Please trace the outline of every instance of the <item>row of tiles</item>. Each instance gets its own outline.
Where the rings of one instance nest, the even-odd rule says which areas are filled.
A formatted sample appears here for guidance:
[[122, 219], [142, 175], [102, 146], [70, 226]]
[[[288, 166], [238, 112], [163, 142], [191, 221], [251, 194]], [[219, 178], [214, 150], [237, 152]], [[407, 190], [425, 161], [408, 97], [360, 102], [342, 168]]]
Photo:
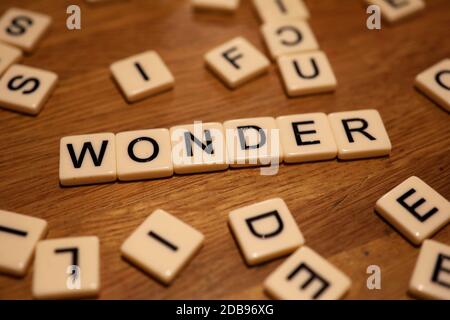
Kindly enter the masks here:
[[358, 111], [338, 112], [327, 115], [323, 113], [299, 114], [275, 118], [267, 117], [232, 120], [222, 123], [195, 123], [191, 125], [176, 126], [169, 129], [154, 129], [124, 132], [116, 134], [104, 133], [63, 137], [60, 142], [60, 162], [59, 177], [62, 185], [76, 185], [116, 181], [117, 177], [123, 181], [150, 179], [172, 176], [174, 172], [178, 174], [184, 174], [225, 170], [229, 167], [260, 166], [269, 166], [276, 169], [281, 161], [292, 163], [335, 159], [337, 154], [339, 159], [354, 159], [385, 156], [391, 152], [391, 144], [378, 110], [359, 110]]
[[[288, 95], [295, 96], [335, 90], [337, 82], [327, 58], [323, 52], [318, 51], [319, 46], [307, 22], [302, 19], [309, 17], [308, 10], [302, 1], [254, 1], [253, 3], [265, 23], [261, 30], [270, 54], [273, 59], [279, 58], [278, 62]], [[234, 89], [267, 72], [270, 64], [269, 60], [248, 41], [241, 37], [237, 37], [209, 51], [204, 57], [207, 68], [217, 75], [228, 87]], [[129, 102], [136, 101], [162, 91], [168, 90], [174, 86], [174, 78], [159, 56], [152, 51], [130, 57], [117, 62], [111, 65], [112, 74]], [[195, 0], [191, 2], [195, 8], [233, 10], [237, 8], [239, 1], [204, 0]], [[302, 53], [313, 50], [314, 52], [287, 57], [284, 55], [294, 53]], [[269, 19], [279, 12], [279, 19]]]
[[[336, 88], [337, 82], [329, 62], [325, 54], [319, 50], [318, 44], [306, 21], [289, 19], [280, 21], [274, 20], [262, 26], [261, 30], [272, 58], [276, 59], [288, 95], [293, 96], [332, 91]], [[29, 114], [38, 114], [57, 83], [58, 76], [52, 72], [15, 64], [22, 58], [21, 50], [0, 43], [0, 74], [7, 71], [0, 81], [0, 106]], [[131, 102], [174, 88], [174, 77], [159, 55], [154, 51], [148, 51], [113, 63], [110, 68], [115, 80], [119, 85], [127, 100]], [[271, 62], [248, 41], [240, 36], [209, 51], [205, 56], [206, 65], [211, 70], [231, 88], [235, 88], [266, 72]], [[49, 17], [25, 10], [13, 8], [6, 12], [0, 20], [0, 30], [4, 33], [0, 40], [16, 45], [25, 50], [31, 50], [47, 29], [51, 21]], [[416, 86], [441, 105], [450, 110], [450, 87], [445, 80], [450, 68], [450, 61], [447, 59], [420, 74], [416, 79]], [[33, 22], [20, 28], [23, 18]], [[305, 16], [295, 14], [293, 16]]]
[[[319, 45], [313, 33], [306, 20], [310, 18], [310, 13], [303, 1], [289, 0], [274, 1], [254, 0], [253, 4], [263, 24], [260, 29], [262, 35], [271, 58], [277, 61], [277, 65], [280, 72], [282, 81], [287, 95], [293, 97], [334, 91], [337, 86], [337, 81], [327, 57], [324, 52], [319, 51]], [[208, 64], [212, 64], [208, 59], [206, 59]]]
[[[14, 64], [21, 56], [20, 51], [6, 45], [0, 44], [0, 68], [7, 71], [0, 80], [0, 106], [17, 111], [37, 115], [57, 84], [58, 75], [49, 71], [22, 65]], [[115, 63], [111, 67], [112, 72], [128, 100], [132, 101], [172, 88], [174, 83], [174, 78], [162, 60], [156, 52], [150, 51], [126, 59]], [[278, 64], [288, 94], [292, 96], [330, 91], [336, 87], [336, 79], [326, 56], [322, 51], [311, 51], [310, 52], [291, 55], [285, 55], [278, 58]], [[450, 59], [445, 59], [416, 76], [415, 85], [433, 100], [446, 109], [450, 111], [450, 86], [446, 80], [450, 72]], [[220, 55], [219, 52], [225, 48], [239, 47], [239, 52], [244, 53], [254, 65], [258, 60], [248, 53], [255, 49], [244, 38], [236, 38], [226, 44], [209, 56], [211, 60], [211, 66], [215, 64], [214, 70], [222, 74], [222, 77], [236, 83], [249, 79], [248, 75], [255, 75], [250, 65], [239, 63], [240, 71], [233, 75], [234, 70], [227, 67], [226, 60], [217, 60]], [[136, 74], [138, 69], [141, 74]], [[229, 74], [226, 70], [230, 70]]]
[[[306, 246], [304, 238], [285, 202], [279, 197], [234, 210], [229, 214], [228, 222], [247, 265], [252, 266], [294, 253], [266, 279], [264, 286], [269, 295], [278, 299], [339, 299], [350, 289], [351, 280], [343, 273], [318, 254]], [[66, 238], [41, 241], [47, 230], [47, 221], [36, 218], [0, 210], [0, 271], [20, 276], [24, 276], [36, 250], [32, 291], [35, 298], [71, 298], [97, 295], [100, 289], [99, 239], [95, 237]], [[411, 177], [390, 191], [376, 202], [376, 210], [416, 245], [424, 242], [410, 285], [410, 291], [420, 297], [450, 299], [450, 283], [446, 275], [450, 261], [450, 247], [427, 239], [450, 221], [450, 203], [418, 177]], [[121, 256], [163, 283], [170, 284], [174, 279], [199, 250], [204, 240], [203, 234], [177, 218], [162, 210], [155, 210], [121, 245]]]
[[[323, 52], [318, 51], [319, 47], [318, 43], [306, 20], [310, 17], [308, 9], [301, 0], [254, 0], [253, 3], [263, 24], [261, 31], [268, 50], [272, 59], [278, 59], [278, 64], [288, 96], [299, 96], [307, 94], [332, 91], [336, 88], [337, 82], [327, 58]], [[237, 38], [216, 48], [205, 55], [206, 64], [214, 72], [232, 89], [250, 80], [267, 71], [270, 62], [250, 44], [241, 38]], [[425, 5], [422, 0], [406, 0], [399, 3], [394, 1], [376, 0], [368, 0], [368, 4], [377, 5], [388, 22], [395, 22], [423, 9]], [[192, 1], [194, 7], [209, 9], [236, 10], [240, 1], [207, 0]], [[306, 69], [309, 73], [304, 71], [300, 69]]]
[[[277, 61], [288, 96], [298, 96], [315, 93], [333, 91], [338, 83], [326, 55], [320, 51], [316, 40], [307, 23], [303, 21], [291, 21], [264, 25], [262, 30], [271, 54]], [[173, 88], [175, 84], [174, 77], [160, 56], [154, 51], [147, 51], [113, 63], [110, 68], [114, 78], [121, 89], [127, 101], [134, 102], [153, 95]], [[204, 58], [207, 68], [211, 71], [230, 88], [234, 89], [268, 72], [270, 63], [266, 56], [243, 37], [236, 37], [216, 47], [205, 54]]]
[[[253, 0], [253, 4], [260, 18], [264, 22], [271, 22], [288, 19], [308, 19], [310, 15], [309, 11], [302, 0]], [[417, 13], [425, 8], [425, 4], [423, 0], [365, 0], [370, 5], [376, 5], [380, 8], [383, 18], [390, 23], [396, 22], [405, 18], [413, 14]], [[234, 11], [239, 7], [240, 0], [190, 0], [194, 8], [209, 10]]]

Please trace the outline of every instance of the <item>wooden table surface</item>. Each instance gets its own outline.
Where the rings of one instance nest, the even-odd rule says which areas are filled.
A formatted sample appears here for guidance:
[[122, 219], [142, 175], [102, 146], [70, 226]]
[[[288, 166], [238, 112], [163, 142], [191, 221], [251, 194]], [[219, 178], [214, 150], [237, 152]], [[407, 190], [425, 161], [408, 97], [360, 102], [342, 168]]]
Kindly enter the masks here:
[[[1, 0], [0, 13], [13, 5], [49, 14], [53, 19], [51, 30], [34, 53], [23, 60], [24, 64], [54, 71], [60, 76], [58, 88], [36, 118], [0, 109], [0, 208], [46, 219], [49, 224], [48, 238], [97, 235], [101, 242], [101, 298], [178, 299], [266, 299], [261, 283], [285, 259], [280, 259], [254, 267], [246, 266], [227, 224], [229, 210], [274, 197], [283, 197], [306, 238], [307, 244], [350, 276], [353, 282], [347, 299], [409, 299], [407, 292], [409, 280], [419, 251], [374, 212], [374, 205], [377, 199], [411, 175], [417, 175], [449, 200], [450, 194], [450, 115], [413, 88], [413, 80], [418, 73], [450, 55], [449, 29], [450, 21], [450, 0], [428, 0], [425, 12], [394, 26], [384, 24], [381, 31], [369, 31], [365, 24], [367, 16], [363, 2], [352, 0], [306, 0], [312, 16], [310, 23], [322, 49], [328, 56], [338, 80], [336, 93], [290, 99], [285, 96], [276, 66], [272, 66], [268, 74], [234, 91], [228, 89], [204, 67], [203, 53], [236, 36], [244, 36], [266, 53], [259, 29], [260, 23], [249, 1], [243, 0], [239, 9], [234, 15], [192, 12], [188, 0], [153, 0], [108, 1], [102, 4], [88, 5], [84, 1], [38, 0]], [[277, 176], [261, 176], [258, 168], [172, 177], [168, 179], [62, 188], [58, 182], [59, 139], [67, 135], [166, 127], [200, 121], [220, 121], [249, 117], [355, 110], [375, 107], [381, 114], [393, 146], [390, 157], [352, 161], [328, 161], [304, 164], [282, 165]], [[205, 245], [170, 287], [163, 286], [122, 259], [119, 252], [120, 244], [157, 207], [166, 210], [206, 234]], [[158, 50], [176, 78], [175, 90], [128, 105], [110, 77], [109, 66], [112, 62], [151, 49]], [[0, 298], [31, 298], [32, 267], [23, 280], [0, 275]], [[82, 13], [82, 31], [66, 30], [66, 6], [79, 3]], [[366, 268], [371, 264], [379, 265], [382, 273], [382, 290], [368, 290]], [[450, 225], [432, 238], [450, 245]]]

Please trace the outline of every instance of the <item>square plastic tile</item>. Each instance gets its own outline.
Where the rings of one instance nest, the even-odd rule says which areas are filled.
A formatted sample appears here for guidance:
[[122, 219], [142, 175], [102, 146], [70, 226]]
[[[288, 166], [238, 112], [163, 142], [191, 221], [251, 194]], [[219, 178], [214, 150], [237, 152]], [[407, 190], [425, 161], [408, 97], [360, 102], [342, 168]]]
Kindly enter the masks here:
[[392, 147], [387, 133], [380, 115], [377, 110], [362, 110], [343, 112], [332, 113], [328, 115], [330, 123], [338, 148], [338, 158], [344, 160], [377, 157], [389, 155]]
[[86, 184], [112, 182], [115, 181], [117, 176], [116, 161], [115, 134], [111, 133], [100, 133], [96, 134], [72, 136], [63, 137], [60, 142], [60, 154], [59, 177], [61, 185], [65, 186], [82, 185]]
[[227, 121], [223, 124], [225, 131], [228, 154], [228, 159], [231, 167], [257, 166], [278, 164], [282, 162], [283, 158], [283, 152], [280, 141], [280, 133], [275, 119], [270, 117], [261, 117], [259, 118], [240, 119]]
[[0, 106], [15, 111], [35, 115], [39, 113], [44, 104], [48, 99], [57, 83], [58, 77], [55, 73], [48, 71], [22, 65], [14, 64], [8, 69], [0, 79]]
[[99, 247], [99, 239], [94, 236], [85, 237], [63, 238], [40, 241], [37, 245], [32, 288], [33, 297], [39, 299], [85, 298], [97, 296], [100, 290], [100, 270]]
[[264, 283], [264, 287], [268, 294], [276, 299], [291, 300], [332, 300], [341, 298], [349, 289], [351, 285], [351, 280], [343, 273], [321, 256], [307, 246], [303, 246], [294, 253], [269, 276]]
[[128, 102], [133, 102], [170, 89], [174, 87], [174, 78], [160, 56], [154, 51], [146, 51], [146, 52], [139, 54], [130, 57], [116, 62], [111, 65], [110, 69], [115, 79], [119, 85]]
[[159, 178], [173, 176], [173, 171], [172, 158], [170, 137], [168, 129], [152, 129], [146, 130], [123, 132], [116, 134], [116, 150], [117, 172], [118, 179], [122, 181], [127, 181]]
[[278, 64], [288, 96], [292, 97], [327, 92], [331, 92], [335, 90], [337, 86], [337, 81], [330, 64], [325, 54], [320, 51], [314, 51], [312, 52], [283, 56], [278, 59]]
[[445, 59], [429, 68], [418, 75], [415, 80], [415, 84], [418, 89], [424, 93], [431, 99], [440, 105], [450, 113], [450, 59]]
[[450, 203], [442, 196], [420, 179], [418, 177], [412, 176], [390, 191], [382, 197], [376, 203], [376, 211], [382, 216], [407, 238], [413, 243], [418, 245], [425, 239], [430, 237], [450, 221]]
[[269, 60], [248, 41], [241, 37], [237, 37], [213, 49], [204, 55], [207, 67], [223, 81], [228, 87], [233, 89], [267, 72], [270, 64]]
[[24, 276], [32, 259], [37, 242], [44, 237], [47, 231], [47, 222], [41, 219], [11, 212], [0, 210], [0, 272], [10, 274], [16, 276]]
[[294, 251], [300, 246], [304, 244], [304, 239], [295, 221], [283, 200], [279, 198], [275, 198], [234, 210], [229, 215], [229, 224], [233, 232], [240, 247], [247, 264], [254, 265], [276, 258], [286, 255]]
[[337, 152], [337, 148], [327, 115], [324, 113], [311, 113], [307, 114], [303, 114], [284, 116], [279, 117], [276, 119], [280, 132], [280, 136], [282, 145], [284, 162], [289, 163], [303, 162], [323, 160], [328, 160], [336, 158]]
[[16, 8], [9, 8], [0, 19], [0, 41], [16, 46], [27, 52], [33, 51], [50, 26], [52, 20], [50, 16], [43, 14], [27, 10]]
[[174, 165], [174, 169], [177, 174], [183, 174], [205, 172], [224, 170], [228, 168], [227, 157], [227, 152], [223, 127], [221, 123], [197, 123], [192, 125], [184, 125], [172, 127], [170, 130], [172, 145], [172, 160]]
[[284, 20], [264, 24], [261, 29], [266, 44], [272, 58], [275, 59], [283, 55], [315, 50], [319, 50], [319, 45], [311, 29], [306, 21], [296, 20], [291, 20], [285, 21]]
[[421, 248], [412, 277], [410, 281], [409, 290], [412, 294], [420, 298], [450, 300], [450, 246], [431, 240], [425, 240]]
[[175, 277], [201, 247], [204, 237], [201, 233], [182, 221], [166, 212], [158, 209], [151, 214], [131, 235], [123, 244], [121, 248], [122, 255], [128, 260], [165, 284], [169, 284], [173, 281]]

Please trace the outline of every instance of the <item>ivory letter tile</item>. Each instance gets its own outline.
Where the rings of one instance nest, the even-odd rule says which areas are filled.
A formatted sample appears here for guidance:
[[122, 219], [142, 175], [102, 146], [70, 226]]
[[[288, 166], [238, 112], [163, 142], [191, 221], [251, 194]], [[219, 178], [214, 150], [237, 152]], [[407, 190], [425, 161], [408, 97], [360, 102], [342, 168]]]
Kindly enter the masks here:
[[109, 67], [115, 79], [119, 85], [126, 98], [129, 102], [133, 102], [173, 88], [174, 84], [174, 79], [170, 71], [161, 58], [155, 51], [146, 51], [146, 52], [132, 56], [114, 63]]
[[450, 246], [431, 240], [425, 240], [421, 248], [412, 277], [410, 281], [409, 290], [412, 294], [420, 298], [433, 299], [450, 300]]
[[174, 166], [175, 173], [180, 174], [194, 173], [216, 171], [224, 170], [228, 168], [227, 157], [227, 151], [225, 143], [225, 137], [222, 124], [218, 123], [198, 123], [193, 125], [184, 125], [173, 127], [170, 130], [172, 145], [172, 159]]
[[334, 91], [337, 85], [337, 81], [333, 72], [330, 64], [325, 54], [320, 51], [315, 51], [306, 53], [282, 56], [278, 60], [278, 64], [286, 90], [287, 94], [292, 97], [318, 93]]
[[328, 115], [330, 123], [338, 148], [338, 158], [344, 160], [366, 158], [384, 156], [389, 154], [391, 150], [391, 144], [387, 133], [380, 115], [377, 110], [369, 109], [371, 110], [362, 110], [343, 112], [332, 113]]
[[347, 292], [351, 285], [351, 280], [343, 273], [321, 256], [307, 246], [303, 246], [294, 253], [269, 276], [264, 283], [264, 287], [269, 295], [277, 299], [290, 300], [332, 300], [341, 298]]
[[84, 236], [86, 237], [64, 238], [40, 241], [36, 248], [36, 256], [34, 265], [32, 291], [33, 297], [39, 299], [81, 298], [94, 297], [99, 293], [100, 287], [99, 239], [93, 236]]
[[121, 248], [122, 255], [128, 260], [154, 277], [166, 284], [171, 283], [175, 277], [201, 247], [204, 237], [201, 233], [177, 218], [162, 210], [156, 210], [139, 226], [123, 244]]
[[111, 182], [116, 180], [116, 165], [115, 136], [112, 132], [86, 135], [70, 136], [62, 138], [60, 142], [60, 164], [59, 173], [60, 183], [64, 186], [81, 185], [86, 184]]
[[27, 52], [30, 52], [34, 50], [40, 40], [49, 28], [52, 20], [50, 16], [23, 9], [15, 8], [11, 8], [6, 11], [0, 19], [0, 41], [16, 46]]
[[33, 217], [6, 211], [0, 209], [0, 272], [14, 275], [15, 276], [24, 276], [32, 259], [37, 242], [44, 237], [47, 231], [47, 221]]
[[315, 37], [311, 29], [306, 21], [296, 20], [289, 20], [287, 21], [278, 21], [264, 24], [261, 29], [266, 44], [272, 58], [275, 59], [283, 55], [307, 51], [318, 50], [319, 46]]
[[311, 113], [307, 114], [302, 114], [278, 117], [277, 122], [280, 131], [280, 135], [283, 151], [283, 155], [284, 161], [288, 163], [303, 162], [334, 159], [337, 154], [337, 148], [327, 115], [324, 113]]
[[39, 69], [17, 64], [15, 64], [8, 69], [0, 79], [0, 106], [8, 109], [33, 115], [35, 115], [39, 113], [44, 104], [48, 99], [53, 90], [56, 85], [58, 77], [55, 73], [48, 71]]
[[261, 118], [238, 119], [224, 122], [224, 126], [226, 137], [226, 141], [228, 152], [228, 159], [231, 167], [257, 166], [279, 164], [283, 159], [283, 153], [280, 141], [278, 126], [274, 118], [268, 117], [259, 117]]
[[412, 176], [390, 191], [378, 200], [376, 204], [376, 211], [397, 229], [401, 233], [413, 243], [418, 245], [425, 239], [430, 237], [450, 221], [450, 205], [448, 201], [433, 189], [420, 179], [418, 177]]
[[161, 178], [162, 177], [168, 177], [173, 175], [173, 168], [171, 156], [171, 145], [169, 131], [168, 129], [152, 129], [146, 130], [123, 132], [116, 134], [116, 145], [117, 175], [119, 180], [126, 181]]
[[237, 37], [209, 51], [204, 57], [208, 68], [222, 80], [228, 87], [233, 89], [267, 72], [270, 64], [269, 60], [261, 53], [249, 42], [245, 39], [241, 37]]
[[415, 82], [416, 87], [434, 101], [450, 112], [450, 59], [444, 59], [421, 73], [416, 77]]
[[275, 198], [234, 210], [229, 215], [229, 223], [232, 230], [240, 247], [247, 264], [254, 265], [291, 253], [304, 243], [304, 239], [295, 221], [283, 200], [279, 198]]

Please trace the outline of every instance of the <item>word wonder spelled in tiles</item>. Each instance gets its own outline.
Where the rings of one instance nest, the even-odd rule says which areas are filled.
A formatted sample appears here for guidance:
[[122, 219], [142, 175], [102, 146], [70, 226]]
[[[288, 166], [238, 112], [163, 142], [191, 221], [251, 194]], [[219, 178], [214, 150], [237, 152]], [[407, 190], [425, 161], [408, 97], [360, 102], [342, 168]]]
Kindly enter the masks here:
[[123, 244], [121, 248], [122, 255], [128, 260], [154, 277], [165, 284], [169, 284], [200, 248], [205, 237], [201, 233], [177, 218], [162, 210], [156, 210], [139, 226]]
[[33, 256], [35, 247], [38, 241], [44, 237], [47, 231], [47, 222], [41, 219], [11, 212], [0, 210], [0, 272], [10, 274], [16, 276], [24, 276], [27, 270]]
[[100, 290], [100, 281], [99, 238], [92, 236], [87, 237], [63, 238], [40, 241], [36, 248], [36, 254], [32, 287], [32, 291], [33, 297], [40, 299], [71, 298], [84, 298], [97, 296]]
[[282, 264], [265, 280], [264, 287], [268, 294], [276, 299], [295, 300], [332, 300], [341, 298], [347, 292], [351, 285], [351, 281], [348, 277], [322, 257], [307, 246], [303, 246], [293, 254]]
[[26, 10], [15, 8], [11, 8], [6, 11], [0, 19], [0, 41], [16, 46], [27, 52], [32, 52], [51, 24], [51, 18], [46, 15]]
[[304, 244], [304, 239], [295, 221], [283, 200], [278, 198], [268, 200], [232, 211], [229, 215], [229, 224], [237, 240], [247, 264], [254, 265], [291, 253]]
[[413, 243], [418, 245], [431, 236], [450, 221], [450, 203], [442, 196], [420, 179], [418, 177], [412, 176], [390, 191], [378, 200], [376, 204], [376, 211]]
[[55, 73], [48, 71], [17, 64], [15, 64], [10, 67], [0, 79], [0, 106], [4, 108], [33, 115], [38, 114], [46, 101], [49, 97], [56, 85], [58, 77]]
[[412, 294], [420, 298], [450, 300], [450, 246], [431, 240], [425, 240], [421, 248], [412, 277], [410, 281], [409, 290]]
[[102, 133], [63, 137], [60, 142], [60, 156], [59, 177], [61, 185], [66, 186], [110, 182], [117, 180], [127, 181], [168, 177], [175, 173], [184, 174], [224, 170], [230, 167], [267, 166], [271, 169], [277, 168], [282, 161], [289, 163], [334, 159], [337, 155], [341, 159], [356, 159], [388, 155], [391, 149], [391, 145], [380, 116], [376, 110], [361, 110], [331, 114], [315, 113], [283, 116], [276, 119], [269, 117], [251, 118], [226, 121], [222, 124], [194, 122], [194, 124], [177, 126], [168, 129], [152, 129], [117, 133]]
[[429, 68], [418, 75], [415, 80], [415, 84], [418, 89], [423, 92], [431, 99], [437, 103], [450, 112], [450, 59], [444, 59], [444, 60]]

